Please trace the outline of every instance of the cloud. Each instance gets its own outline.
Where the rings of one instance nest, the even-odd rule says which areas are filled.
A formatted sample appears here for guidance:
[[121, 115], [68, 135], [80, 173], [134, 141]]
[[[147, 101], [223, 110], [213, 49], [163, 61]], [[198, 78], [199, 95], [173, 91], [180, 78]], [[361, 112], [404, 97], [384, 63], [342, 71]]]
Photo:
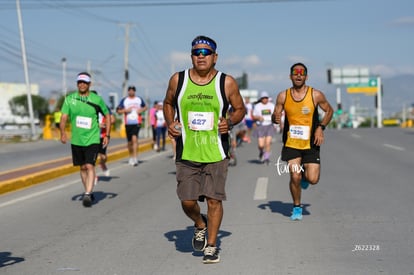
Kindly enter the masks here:
[[187, 52], [172, 52], [170, 56], [170, 62], [177, 65], [178, 66], [180, 66], [188, 64], [190, 60], [190, 54]]
[[370, 74], [375, 75], [379, 75], [382, 77], [393, 77], [397, 75], [404, 74], [410, 74], [414, 75], [414, 66], [405, 66], [393, 67], [385, 65], [379, 64], [370, 67]]
[[277, 77], [273, 74], [269, 73], [252, 73], [248, 75], [250, 80], [254, 82], [273, 82], [275, 81]]
[[225, 59], [221, 61], [222, 64], [228, 66], [236, 66], [244, 68], [248, 68], [253, 66], [257, 66], [261, 64], [261, 60], [260, 60], [259, 56], [255, 55], [251, 55], [243, 57], [239, 56], [233, 56]]
[[395, 75], [397, 73], [395, 69], [385, 65], [375, 65], [370, 68], [370, 74], [373, 75], [379, 75], [383, 77], [391, 77]]
[[309, 59], [306, 58], [302, 56], [288, 56], [287, 59], [289, 62], [293, 64], [298, 62], [305, 63], [303, 64], [309, 63]]
[[396, 19], [391, 23], [394, 25], [404, 26], [409, 25], [409, 26], [414, 25], [414, 16], [408, 16], [404, 17], [401, 17]]
[[256, 66], [261, 64], [261, 62], [260, 58], [256, 55], [252, 55], [245, 57], [244, 62], [245, 65], [250, 66]]

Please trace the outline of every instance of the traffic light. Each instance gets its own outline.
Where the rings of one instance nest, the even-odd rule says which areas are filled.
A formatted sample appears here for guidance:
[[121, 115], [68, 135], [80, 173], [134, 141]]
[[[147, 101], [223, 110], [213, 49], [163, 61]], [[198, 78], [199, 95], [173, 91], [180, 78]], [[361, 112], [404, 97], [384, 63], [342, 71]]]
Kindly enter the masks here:
[[118, 95], [115, 93], [109, 93], [109, 107], [113, 113], [115, 111], [117, 103], [118, 99], [117, 101]]
[[114, 110], [115, 106], [114, 96], [111, 96], [110, 94], [109, 99], [109, 106], [111, 110]]
[[343, 104], [339, 103], [337, 105], [337, 109], [336, 114], [338, 115], [342, 115], [343, 114], [342, 105]]
[[328, 84], [331, 84], [332, 82], [331, 69], [328, 69], [327, 72], [327, 76]]

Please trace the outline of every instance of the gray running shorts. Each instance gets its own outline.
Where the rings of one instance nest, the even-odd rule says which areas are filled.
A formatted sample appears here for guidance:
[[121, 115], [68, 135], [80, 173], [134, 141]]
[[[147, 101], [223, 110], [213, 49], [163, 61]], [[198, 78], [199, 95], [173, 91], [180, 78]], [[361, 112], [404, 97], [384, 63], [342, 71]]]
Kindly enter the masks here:
[[213, 163], [199, 163], [187, 161], [176, 162], [177, 195], [181, 201], [190, 200], [198, 200], [203, 201], [205, 197], [220, 200], [226, 200], [225, 185], [228, 168], [228, 159]]
[[267, 126], [259, 125], [257, 126], [253, 135], [257, 138], [270, 137], [268, 136], [273, 137], [275, 134], [275, 128], [273, 124], [269, 125], [265, 125]]

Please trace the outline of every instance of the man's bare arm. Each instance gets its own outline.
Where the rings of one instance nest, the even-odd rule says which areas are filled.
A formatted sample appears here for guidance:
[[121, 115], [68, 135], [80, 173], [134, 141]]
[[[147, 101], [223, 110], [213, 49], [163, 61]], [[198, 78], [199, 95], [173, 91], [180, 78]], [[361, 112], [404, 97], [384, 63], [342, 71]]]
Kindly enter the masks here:
[[331, 120], [333, 115], [333, 109], [329, 102], [327, 100], [325, 96], [321, 91], [315, 90], [315, 92], [314, 96], [316, 104], [326, 113], [320, 123], [324, 125], [325, 126], [327, 126]]
[[167, 124], [169, 136], [176, 137], [180, 135], [181, 133], [181, 129], [180, 131], [181, 124], [177, 121], [174, 120], [175, 116], [175, 97], [178, 84], [178, 73], [176, 73], [170, 78], [164, 101], [163, 107], [164, 117]]
[[246, 111], [243, 99], [240, 93], [239, 88], [235, 79], [227, 74], [225, 82], [225, 89], [229, 102], [232, 107], [232, 111], [229, 118], [232, 124], [236, 125], [237, 124], [242, 121], [246, 114]]
[[284, 109], [284, 104], [286, 97], [286, 91], [284, 91], [279, 93], [276, 100], [276, 104], [272, 115], [272, 122], [276, 124], [280, 124], [281, 122], [282, 113]]
[[62, 114], [60, 123], [59, 125], [60, 129], [61, 139], [60, 137], [62, 143], [65, 144], [67, 141], [66, 131], [65, 131], [67, 119], [68, 119], [68, 115], [66, 114]]

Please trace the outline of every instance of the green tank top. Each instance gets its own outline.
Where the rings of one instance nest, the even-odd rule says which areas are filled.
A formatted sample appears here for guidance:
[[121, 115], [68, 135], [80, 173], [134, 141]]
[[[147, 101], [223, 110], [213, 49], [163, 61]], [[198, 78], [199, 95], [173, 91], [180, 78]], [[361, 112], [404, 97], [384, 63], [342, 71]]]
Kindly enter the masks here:
[[[178, 88], [176, 97], [177, 99], [177, 111], [179, 120], [183, 126], [181, 139], [177, 146], [177, 160], [185, 160], [203, 163], [210, 163], [220, 161], [228, 157], [228, 135], [221, 135], [218, 130], [218, 124], [220, 116], [225, 118], [228, 107], [228, 103], [224, 91], [224, 82], [225, 74], [219, 71], [216, 75], [208, 84], [202, 85], [195, 84], [189, 77], [189, 69], [182, 74], [182, 86]], [[179, 86], [181, 85], [179, 80]]]

